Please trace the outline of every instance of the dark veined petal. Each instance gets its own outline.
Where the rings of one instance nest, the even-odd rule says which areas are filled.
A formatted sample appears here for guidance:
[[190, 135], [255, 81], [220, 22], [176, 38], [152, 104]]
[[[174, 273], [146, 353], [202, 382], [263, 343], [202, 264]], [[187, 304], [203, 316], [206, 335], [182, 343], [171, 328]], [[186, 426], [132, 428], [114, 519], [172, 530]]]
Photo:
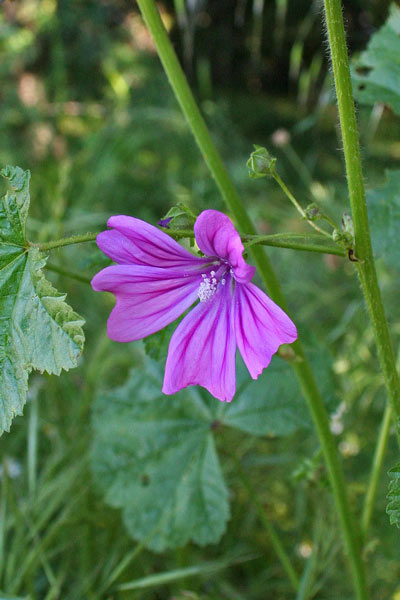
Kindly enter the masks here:
[[226, 215], [215, 210], [205, 210], [200, 214], [195, 223], [194, 228], [196, 241], [201, 251], [207, 256], [214, 256], [226, 260], [233, 269], [235, 280], [241, 283], [248, 283], [254, 275], [255, 268], [247, 264], [244, 260], [242, 255], [244, 248], [239, 235], [235, 229], [230, 219]]
[[108, 226], [113, 228], [98, 235], [96, 240], [99, 248], [113, 260], [120, 264], [146, 265], [163, 268], [172, 268], [191, 264], [200, 265], [204, 263], [204, 259], [197, 257], [193, 255], [169, 236], [152, 225], [133, 217], [120, 215], [111, 217], [108, 221]]
[[175, 331], [170, 341], [164, 379], [163, 390], [164, 394], [172, 394], [189, 385], [199, 385], [205, 388], [215, 397], [223, 401], [231, 401], [234, 395], [236, 382], [235, 373], [235, 363], [236, 345], [234, 333], [233, 313], [234, 307], [232, 300], [233, 291], [231, 276], [224, 285], [220, 285], [212, 298], [205, 302], [201, 302], [184, 318]]
[[186, 274], [183, 269], [163, 269], [140, 265], [117, 265], [108, 267], [96, 274], [92, 280], [92, 286], [95, 291], [107, 291], [113, 293], [116, 298], [116, 305], [112, 311], [107, 324], [108, 336], [115, 341], [126, 342], [141, 339], [160, 330], [181, 316], [197, 299], [199, 286], [202, 280], [199, 272], [194, 273], [189, 270]]
[[297, 331], [295, 325], [282, 309], [278, 306], [260, 289], [251, 282], [245, 285], [237, 284], [235, 291], [235, 331], [236, 339], [239, 350], [252, 378], [256, 380], [264, 368], [268, 366], [273, 355], [278, 349], [281, 344], [292, 343], [297, 337]]

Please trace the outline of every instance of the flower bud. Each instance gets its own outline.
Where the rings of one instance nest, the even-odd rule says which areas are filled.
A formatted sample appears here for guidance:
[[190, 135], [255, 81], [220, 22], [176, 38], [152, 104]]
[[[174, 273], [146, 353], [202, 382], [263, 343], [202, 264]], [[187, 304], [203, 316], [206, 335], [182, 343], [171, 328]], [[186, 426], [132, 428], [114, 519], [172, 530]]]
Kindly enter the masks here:
[[266, 148], [254, 145], [255, 151], [252, 152], [247, 162], [247, 166], [250, 178], [258, 178], [268, 176], [273, 176], [275, 170], [276, 158], [270, 155]]

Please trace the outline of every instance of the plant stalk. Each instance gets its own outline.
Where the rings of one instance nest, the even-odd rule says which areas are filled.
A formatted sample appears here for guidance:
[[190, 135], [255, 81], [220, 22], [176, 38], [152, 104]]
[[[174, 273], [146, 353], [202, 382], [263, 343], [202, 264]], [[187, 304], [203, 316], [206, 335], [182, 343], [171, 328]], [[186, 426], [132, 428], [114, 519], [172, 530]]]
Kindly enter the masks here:
[[357, 123], [354, 103], [342, 11], [341, 0], [324, 0], [326, 21], [335, 83], [347, 179], [354, 228], [355, 246], [355, 253], [359, 260], [356, 264], [369, 315], [373, 328], [381, 366], [389, 399], [391, 403], [396, 421], [400, 419], [400, 381], [396, 368], [396, 364], [376, 272], [372, 249], [362, 170]]
[[86, 242], [90, 242], [95, 240], [98, 234], [89, 232], [85, 234], [76, 235], [48, 242], [42, 243], [30, 243], [30, 246], [36, 247], [43, 251], [48, 251], [56, 248], [79, 243]]
[[[228, 207], [245, 233], [254, 234], [255, 229], [218, 153], [195, 101], [153, 0], [137, 0], [139, 8], [152, 36], [162, 63], [172, 88], [190, 127], [191, 131]], [[367, 599], [365, 572], [358, 540], [346, 492], [343, 472], [335, 442], [329, 428], [329, 419], [320, 393], [299, 341], [291, 345], [301, 361], [292, 363], [313, 417], [323, 451], [330, 479], [333, 494], [351, 567], [355, 589], [358, 600]], [[272, 298], [285, 310], [286, 303], [275, 273], [263, 249], [255, 245], [252, 251], [258, 269]]]
[[322, 235], [332, 239], [332, 235], [315, 224], [314, 222], [307, 218], [306, 213], [279, 175], [278, 175], [275, 170], [272, 174], [272, 176], [298, 211], [301, 214], [302, 218], [306, 220], [308, 224], [312, 227]]

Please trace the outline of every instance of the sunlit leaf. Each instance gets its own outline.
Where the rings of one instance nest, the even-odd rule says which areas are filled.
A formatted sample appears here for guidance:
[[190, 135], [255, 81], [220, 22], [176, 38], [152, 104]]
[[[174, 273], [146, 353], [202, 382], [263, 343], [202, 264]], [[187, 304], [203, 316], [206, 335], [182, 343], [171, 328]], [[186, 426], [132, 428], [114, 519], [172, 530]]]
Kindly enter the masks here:
[[372, 37], [366, 50], [360, 56], [354, 65], [352, 74], [353, 78], [354, 95], [357, 101], [363, 104], [372, 105], [379, 101], [384, 103], [391, 107], [396, 114], [400, 114], [400, 8], [393, 3], [390, 7], [390, 14], [385, 24]]
[[28, 245], [25, 239], [25, 227], [29, 204], [29, 185], [30, 173], [19, 168], [6, 167], [0, 174], [7, 179], [11, 188], [0, 201], [0, 409], [0, 435], [4, 430], [8, 431], [14, 416], [21, 414], [26, 400], [28, 375], [34, 369], [60, 375], [61, 370], [76, 366], [78, 357], [82, 350], [84, 339], [82, 328], [83, 320], [64, 301], [65, 295], [59, 293], [45, 278], [41, 270], [46, 262], [46, 257], [35, 248]]
[[387, 179], [383, 186], [375, 190], [369, 190], [367, 193], [368, 210], [370, 222], [374, 254], [378, 257], [383, 257], [385, 261], [388, 265], [398, 269], [400, 265], [400, 245], [399, 241], [400, 219], [400, 170], [395, 171], [387, 171]]

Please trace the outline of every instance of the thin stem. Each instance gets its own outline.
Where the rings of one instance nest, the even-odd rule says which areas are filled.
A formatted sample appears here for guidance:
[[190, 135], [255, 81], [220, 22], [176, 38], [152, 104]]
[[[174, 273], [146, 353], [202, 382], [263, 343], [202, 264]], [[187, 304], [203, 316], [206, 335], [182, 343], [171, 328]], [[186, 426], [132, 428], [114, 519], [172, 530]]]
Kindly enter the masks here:
[[372, 250], [364, 187], [357, 125], [350, 74], [341, 4], [340, 0], [324, 0], [326, 20], [331, 54], [339, 112], [347, 179], [354, 227], [355, 245], [355, 253], [359, 260], [356, 264], [370, 319], [373, 327], [378, 353], [387, 391], [396, 419], [400, 419], [400, 381], [396, 368], [396, 364], [376, 273]]
[[[329, 245], [325, 243], [325, 238], [319, 235], [312, 236], [309, 234], [284, 233], [280, 234], [261, 235], [243, 234], [239, 234], [247, 249], [259, 245], [282, 248], [326, 254], [334, 255], [345, 257], [346, 253], [339, 246]], [[98, 234], [96, 233], [87, 233], [89, 234], [73, 236], [40, 244], [29, 244], [34, 247], [38, 247], [42, 251], [48, 251], [66, 246], [95, 240]], [[90, 283], [90, 279], [74, 272], [59, 268], [52, 264], [48, 264], [45, 268], [85, 283]], [[165, 230], [166, 233], [175, 239], [188, 238], [194, 238], [194, 232], [191, 230]], [[314, 242], [321, 242], [320, 244]]]
[[277, 173], [273, 170], [272, 176], [298, 211], [311, 227], [312, 227], [321, 234], [332, 240], [331, 234], [317, 226], [314, 222], [308, 219], [304, 210], [286, 185]]
[[[330, 254], [344, 257], [346, 254], [340, 247], [332, 245], [325, 244], [325, 238], [320, 235], [312, 234], [287, 233], [264, 235], [239, 234], [247, 249], [256, 245], [261, 245], [321, 253], [326, 254]], [[176, 230], [170, 229], [165, 231], [169, 235], [175, 239], [186, 238], [194, 238], [194, 232], [191, 230]]]
[[259, 518], [263, 526], [266, 531], [272, 546], [278, 557], [293, 587], [294, 591], [298, 592], [299, 586], [299, 578], [292, 564], [291, 560], [284, 547], [274, 527], [270, 521], [258, 497], [257, 493], [246, 474], [240, 460], [235, 456], [233, 456], [236, 464], [238, 474], [249, 495], [249, 499], [255, 508]]
[[94, 241], [99, 233], [93, 233], [89, 232], [85, 234], [76, 235], [49, 242], [34, 244], [36, 243], [30, 243], [30, 245], [37, 248], [42, 251], [46, 251], [51, 250], [56, 248], [79, 243], [88, 242]]
[[[138, 5], [151, 34], [172, 88], [190, 127], [193, 135], [227, 205], [245, 233], [255, 234], [254, 227], [215, 147], [195, 101], [153, 0], [137, 0]], [[299, 341], [291, 345], [299, 360], [291, 363], [294, 369], [314, 420], [324, 454], [333, 494], [352, 570], [354, 585], [358, 600], [363, 600], [367, 598], [364, 567], [358, 539], [353, 522], [345, 487], [344, 477], [335, 442], [329, 428], [329, 419], [320, 393]], [[255, 245], [252, 251], [257, 266], [271, 297], [285, 310], [286, 303], [275, 273], [263, 249]]]
[[[248, 248], [258, 244], [267, 246], [285, 248], [304, 251], [335, 255], [343, 257], [346, 256], [344, 250], [337, 246], [329, 245], [325, 244], [325, 238], [322, 238], [319, 234], [314, 236], [297, 234], [292, 237], [288, 237], [292, 234], [270, 234], [272, 235], [260, 236], [243, 235], [242, 239], [245, 243], [245, 247]], [[312, 243], [312, 239], [318, 240], [322, 242], [321, 244]]]
[[[341, 256], [345, 256], [345, 252], [340, 247], [326, 244], [325, 238], [320, 235], [301, 234], [293, 233], [281, 233], [283, 234], [259, 235], [240, 234], [242, 241], [246, 243], [247, 247], [253, 246], [258, 244], [267, 246], [314, 252]], [[88, 233], [86, 234], [73, 236], [38, 244], [31, 243], [30, 246], [37, 247], [42, 251], [49, 251], [57, 248], [80, 243], [94, 241], [99, 233]], [[194, 232], [191, 230], [181, 230], [165, 229], [163, 231], [175, 239], [186, 238], [194, 238]], [[87, 278], [79, 276], [77, 273], [74, 278], [87, 283]], [[73, 277], [71, 272], [62, 272], [59, 268], [57, 272]], [[55, 265], [47, 266], [51, 270], [56, 271]], [[320, 244], [313, 242], [323, 242]]]
[[391, 405], [387, 404], [384, 414], [374, 455], [368, 486], [367, 492], [365, 497], [361, 523], [364, 541], [367, 537], [371, 521], [376, 498], [379, 480], [382, 473], [383, 463], [387, 448], [393, 416], [393, 411]]
[[90, 284], [91, 280], [91, 279], [73, 271], [61, 268], [51, 263], [45, 264], [45, 268], [49, 270], [59, 274], [70, 278], [83, 283]]

